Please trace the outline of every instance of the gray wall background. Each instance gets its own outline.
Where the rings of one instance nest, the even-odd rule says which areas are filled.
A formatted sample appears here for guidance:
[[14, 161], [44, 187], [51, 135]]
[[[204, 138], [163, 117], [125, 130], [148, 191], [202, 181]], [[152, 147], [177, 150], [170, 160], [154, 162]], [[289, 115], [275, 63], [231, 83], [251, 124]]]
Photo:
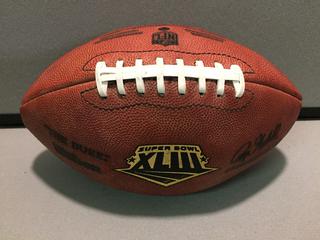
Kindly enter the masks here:
[[199, 26], [218, 33], [247, 46], [263, 55], [284, 71], [304, 95], [304, 107], [320, 107], [320, 34], [320, 1], [278, 1], [272, 0], [264, 1], [244, 0], [246, 1], [228, 0], [217, 1], [213, 0], [177, 0], [173, 1], [159, 0], [147, 1], [149, 0], [85, 1], [66, 0], [62, 1], [7, 1], [1, 0], [0, 17], [0, 113], [17, 113], [22, 95], [37, 76], [49, 64], [67, 51], [85, 42], [94, 37], [119, 27], [158, 23], [172, 23]]

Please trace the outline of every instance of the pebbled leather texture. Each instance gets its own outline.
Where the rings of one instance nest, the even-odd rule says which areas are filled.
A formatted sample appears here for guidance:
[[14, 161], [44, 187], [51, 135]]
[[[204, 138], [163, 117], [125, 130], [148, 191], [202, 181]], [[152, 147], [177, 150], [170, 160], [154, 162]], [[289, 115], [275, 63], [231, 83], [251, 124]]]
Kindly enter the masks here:
[[[72, 167], [94, 179], [116, 188], [146, 194], [171, 195], [184, 194], [203, 190], [218, 184], [236, 175], [258, 162], [260, 156], [273, 147], [284, 137], [297, 119], [301, 106], [301, 95], [287, 77], [268, 61], [253, 51], [223, 37], [199, 28], [171, 25], [148, 26], [124, 28], [101, 36], [67, 53], [47, 68], [32, 85], [22, 100], [21, 113], [25, 126], [51, 151]], [[202, 60], [206, 66], [213, 66], [215, 61], [223, 64], [224, 68], [228, 68], [233, 64], [239, 65], [244, 73], [246, 86], [244, 96], [237, 99], [232, 85], [225, 85], [225, 95], [221, 97], [216, 96], [216, 82], [207, 80], [207, 92], [203, 96], [199, 94], [197, 80], [187, 78], [187, 93], [179, 96], [176, 78], [165, 78], [166, 93], [163, 97], [158, 94], [155, 79], [145, 80], [145, 95], [137, 94], [134, 81], [125, 83], [127, 96], [119, 96], [115, 85], [111, 85], [108, 94], [108, 98], [100, 98], [95, 83], [94, 68], [97, 61], [105, 61], [108, 66], [114, 66], [117, 60], [122, 59], [127, 67], [134, 64], [136, 58], [142, 58], [144, 64], [154, 64], [156, 57], [162, 57], [165, 63], [174, 64], [177, 58], [183, 58], [185, 65], [194, 65], [196, 60]], [[205, 166], [216, 170], [168, 186], [165, 186], [115, 170], [128, 168], [127, 159], [134, 154], [138, 146], [155, 145], [197, 145], [208, 159]], [[177, 42], [173, 45], [156, 44], [152, 42], [153, 33], [169, 31], [177, 35]]]

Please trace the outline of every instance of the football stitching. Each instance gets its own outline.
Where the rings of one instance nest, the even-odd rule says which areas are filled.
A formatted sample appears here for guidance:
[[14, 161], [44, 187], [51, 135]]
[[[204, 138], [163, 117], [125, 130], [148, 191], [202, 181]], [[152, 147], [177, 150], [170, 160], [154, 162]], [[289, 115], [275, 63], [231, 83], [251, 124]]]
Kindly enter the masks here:
[[93, 107], [100, 110], [105, 111], [113, 111], [132, 108], [139, 107], [139, 106], [144, 107], [149, 107], [165, 109], [174, 110], [202, 107], [203, 108], [210, 108], [223, 111], [232, 112], [239, 112], [244, 110], [251, 103], [255, 96], [254, 92], [250, 90], [245, 90], [251, 93], [251, 98], [242, 106], [238, 108], [225, 108], [204, 104], [192, 104], [184, 106], [179, 106], [175, 107], [169, 106], [160, 105], [148, 103], [138, 103], [130, 105], [120, 107], [108, 108], [104, 108], [99, 106], [88, 100], [84, 97], [85, 93], [90, 92], [88, 91], [96, 90], [96, 87], [91, 87], [80, 92], [81, 98], [87, 103]]
[[250, 71], [251, 72], [244, 72], [242, 73], [249, 74], [253, 74], [255, 73], [251, 65], [239, 58], [237, 58], [227, 54], [211, 53], [210, 52], [198, 53], [184, 51], [170, 50], [142, 50], [140, 51], [116, 51], [106, 52], [95, 56], [90, 59], [83, 65], [82, 70], [86, 72], [90, 71], [94, 71], [94, 69], [86, 68], [87, 65], [94, 59], [98, 57], [106, 54], [121, 53], [140, 53], [159, 52], [172, 52], [186, 54], [197, 56], [198, 55], [214, 55], [230, 57], [231, 58], [239, 61], [243, 63], [249, 67]]

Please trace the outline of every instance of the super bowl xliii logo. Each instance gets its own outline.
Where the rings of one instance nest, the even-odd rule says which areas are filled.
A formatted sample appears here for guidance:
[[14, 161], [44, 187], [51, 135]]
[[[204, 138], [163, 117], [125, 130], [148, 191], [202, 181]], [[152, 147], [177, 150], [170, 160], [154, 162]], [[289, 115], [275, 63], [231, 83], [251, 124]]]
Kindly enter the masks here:
[[173, 45], [178, 45], [178, 35], [175, 33], [171, 31], [168, 31], [171, 29], [167, 27], [163, 27], [159, 28], [160, 31], [152, 34], [152, 44], [159, 44], [164, 46]]
[[208, 161], [208, 157], [204, 156], [199, 146], [193, 145], [144, 145], [137, 148], [133, 156], [129, 157], [126, 161], [129, 166], [130, 167], [116, 170], [166, 187], [198, 176], [215, 170], [218, 168], [212, 168], [206, 167]]

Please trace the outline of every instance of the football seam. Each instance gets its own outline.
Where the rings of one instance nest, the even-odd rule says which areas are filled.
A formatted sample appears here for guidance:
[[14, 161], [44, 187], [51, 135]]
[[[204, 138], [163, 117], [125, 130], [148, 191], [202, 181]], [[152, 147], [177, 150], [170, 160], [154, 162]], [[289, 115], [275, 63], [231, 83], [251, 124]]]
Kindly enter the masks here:
[[101, 37], [95, 42], [93, 43], [95, 44], [99, 44], [103, 42], [118, 38], [123, 37], [136, 35], [143, 34], [143, 32], [136, 30], [138, 31], [132, 30], [128, 30], [130, 31], [124, 31], [112, 34], [106, 35], [108, 36]]
[[[32, 101], [37, 99], [38, 98], [47, 94], [53, 93], [60, 90], [64, 90], [64, 89], [76, 86], [87, 83], [93, 82], [96, 80], [92, 79], [88, 79], [87, 81], [82, 82], [72, 85], [66, 86], [56, 89], [52, 91], [49, 91], [37, 96], [34, 96], [21, 104], [21, 106], [22, 106]], [[247, 83], [259, 85], [264, 87], [268, 87], [275, 90], [279, 91], [288, 95], [296, 99], [300, 102], [301, 102], [301, 99], [293, 94], [290, 93], [280, 89], [276, 88], [275, 87], [263, 84], [261, 84], [254, 82], [249, 82]]]
[[171, 50], [160, 49], [158, 50], [151, 50], [131, 51], [112, 51], [99, 54], [95, 56], [90, 59], [83, 65], [82, 70], [85, 72], [90, 72], [95, 70], [86, 66], [94, 59], [99, 57], [103, 55], [109, 54], [120, 53], [141, 53], [160, 52], [171, 52], [184, 54], [195, 55], [193, 56], [202, 55], [216, 55], [226, 57], [228, 57], [239, 61], [246, 65], [250, 70], [249, 72], [247, 71], [242, 72], [245, 74], [254, 74], [255, 72], [250, 64], [249, 64], [245, 61], [239, 58], [231, 56], [232, 55], [217, 53], [212, 52], [208, 52], [198, 53], [185, 51]]
[[238, 112], [243, 111], [243, 109], [247, 107], [252, 101], [253, 100], [255, 95], [252, 91], [247, 89], [247, 91], [251, 93], [251, 97], [250, 98], [245, 104], [238, 108], [225, 108], [207, 104], [191, 104], [183, 106], [175, 106], [177, 107], [172, 106], [168, 106], [156, 104], [148, 103], [138, 103], [121, 107], [108, 108], [104, 108], [95, 104], [94, 103], [89, 101], [83, 96], [85, 93], [96, 89], [96, 87], [91, 87], [91, 88], [84, 90], [80, 93], [83, 100], [90, 105], [95, 108], [104, 111], [114, 111], [133, 108], [141, 106], [142, 107], [149, 107], [165, 109], [171, 110], [175, 110], [193, 108], [195, 107], [210, 108], [223, 111], [230, 112]]

